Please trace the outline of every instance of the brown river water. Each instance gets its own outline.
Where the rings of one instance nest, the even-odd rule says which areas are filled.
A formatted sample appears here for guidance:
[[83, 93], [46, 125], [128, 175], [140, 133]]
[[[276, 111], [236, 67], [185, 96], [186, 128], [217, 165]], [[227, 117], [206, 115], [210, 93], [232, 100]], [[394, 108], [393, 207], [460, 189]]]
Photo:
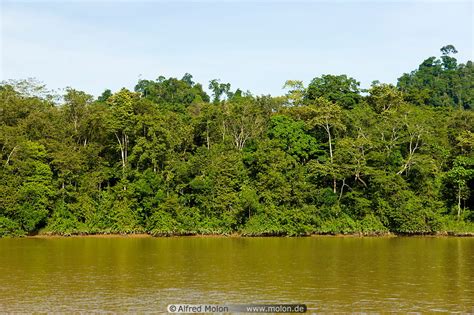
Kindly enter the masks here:
[[69, 238], [44, 238], [0, 239], [0, 312], [165, 312], [168, 304], [304, 303], [315, 312], [474, 312], [474, 238], [398, 237], [363, 238], [353, 237], [264, 238], [204, 237], [142, 238], [120, 237], [73, 237]]

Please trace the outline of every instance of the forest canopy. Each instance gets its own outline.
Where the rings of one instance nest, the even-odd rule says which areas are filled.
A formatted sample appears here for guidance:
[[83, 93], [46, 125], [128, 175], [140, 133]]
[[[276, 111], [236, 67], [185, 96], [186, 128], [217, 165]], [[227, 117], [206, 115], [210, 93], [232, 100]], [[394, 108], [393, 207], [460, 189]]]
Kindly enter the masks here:
[[349, 233], [377, 234], [391, 232], [397, 233], [474, 232], [474, 67], [472, 62], [458, 63], [454, 56], [457, 51], [451, 44], [442, 48], [440, 57], [431, 57], [423, 61], [418, 68], [401, 76], [396, 85], [374, 82], [368, 90], [361, 89], [359, 81], [346, 75], [324, 75], [315, 78], [305, 87], [302, 81], [290, 80], [285, 83], [285, 96], [256, 96], [215, 79], [208, 83], [211, 96], [187, 73], [180, 79], [160, 76], [155, 80], [139, 80], [133, 91], [124, 88], [114, 92], [106, 90], [98, 98], [72, 88], [67, 88], [64, 95], [51, 94], [43, 85], [31, 80], [2, 82], [0, 89], [0, 236], [19, 236], [38, 233], [71, 234], [116, 233], [148, 233], [155, 235], [217, 234], [268, 235], [295, 235]]

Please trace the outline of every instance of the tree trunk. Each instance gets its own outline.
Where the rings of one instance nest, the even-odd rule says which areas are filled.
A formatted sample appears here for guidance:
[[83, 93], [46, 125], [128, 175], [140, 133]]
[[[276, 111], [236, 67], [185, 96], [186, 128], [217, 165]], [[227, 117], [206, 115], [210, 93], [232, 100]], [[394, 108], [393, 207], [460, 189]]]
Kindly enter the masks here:
[[[329, 125], [330, 124], [326, 123], [325, 128], [327, 132], [329, 141], [329, 149], [331, 166], [333, 166], [333, 156], [332, 143], [332, 139]], [[333, 176], [333, 192], [336, 193], [337, 191], [337, 185], [336, 178], [337, 177]]]
[[210, 143], [209, 128], [209, 123], [207, 120], [206, 125], [206, 138], [207, 148], [209, 151], [210, 147]]
[[8, 163], [9, 164], [11, 157], [16, 149], [17, 149], [18, 146], [15, 146], [12, 150], [8, 156], [5, 164], [4, 167], [7, 167]]
[[459, 182], [458, 184], [458, 209], [457, 216], [458, 220], [460, 219], [461, 209], [461, 186]]
[[128, 138], [126, 134], [122, 134], [122, 137], [119, 137], [117, 133], [115, 133], [116, 138], [118, 142], [120, 148], [121, 154], [122, 170], [124, 174], [126, 166], [127, 160], [128, 151], [127, 153], [128, 142]]

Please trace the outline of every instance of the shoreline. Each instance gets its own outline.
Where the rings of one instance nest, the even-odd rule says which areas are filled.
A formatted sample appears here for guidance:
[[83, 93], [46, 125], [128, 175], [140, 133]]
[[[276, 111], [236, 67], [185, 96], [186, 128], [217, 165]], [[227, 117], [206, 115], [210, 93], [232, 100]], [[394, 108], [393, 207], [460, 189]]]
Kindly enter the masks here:
[[432, 238], [465, 237], [467, 238], [474, 237], [474, 233], [461, 233], [449, 232], [427, 233], [417, 233], [409, 234], [386, 232], [388, 233], [364, 233], [332, 234], [321, 234], [317, 233], [306, 235], [293, 236], [285, 235], [270, 235], [266, 234], [258, 235], [246, 235], [237, 233], [229, 234], [185, 234], [163, 235], [154, 235], [146, 233], [118, 233], [72, 234], [56, 234], [50, 233], [10, 237], [7, 238], [28, 238], [33, 239], [37, 238], [41, 239], [64, 238], [176, 238], [180, 237], [185, 238], [265, 238], [319, 238], [385, 238], [408, 237], [428, 237]]

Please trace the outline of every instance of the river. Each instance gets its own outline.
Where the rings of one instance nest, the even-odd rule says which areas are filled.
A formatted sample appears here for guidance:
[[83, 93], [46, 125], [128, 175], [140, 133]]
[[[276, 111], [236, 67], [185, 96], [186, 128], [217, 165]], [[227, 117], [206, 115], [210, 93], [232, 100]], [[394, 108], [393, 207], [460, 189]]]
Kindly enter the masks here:
[[398, 237], [363, 238], [347, 237], [268, 238], [183, 237], [161, 238], [105, 237], [73, 237], [69, 238], [44, 238], [0, 239], [0, 312], [104, 312], [165, 312], [168, 304], [185, 303], [200, 304], [279, 303], [305, 303], [316, 312], [409, 312], [474, 312], [474, 238]]

